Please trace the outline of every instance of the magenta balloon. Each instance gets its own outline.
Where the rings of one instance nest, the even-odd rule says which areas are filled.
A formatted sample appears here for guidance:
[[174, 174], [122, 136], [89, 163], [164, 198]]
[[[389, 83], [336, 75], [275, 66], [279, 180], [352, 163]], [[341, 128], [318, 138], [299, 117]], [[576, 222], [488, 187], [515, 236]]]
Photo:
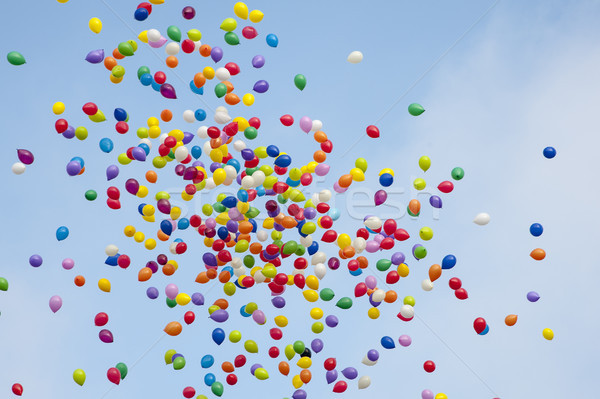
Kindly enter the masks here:
[[50, 298], [49, 303], [50, 308], [54, 314], [55, 313], [62, 307], [62, 299], [60, 296], [56, 295]]
[[210, 55], [214, 62], [217, 63], [223, 58], [223, 50], [219, 47], [214, 47], [211, 49], [211, 53]]
[[34, 161], [34, 157], [32, 153], [28, 150], [24, 149], [19, 149], [17, 150], [18, 158], [23, 164], [28, 165], [32, 164]]
[[109, 181], [115, 178], [119, 175], [119, 170], [118, 166], [114, 165], [111, 165], [107, 167], [106, 172], [106, 176], [108, 181]]
[[169, 214], [171, 209], [171, 206], [169, 201], [165, 199], [161, 199], [157, 201], [157, 207], [160, 212], [165, 214]]
[[227, 320], [229, 316], [227, 311], [222, 309], [218, 309], [213, 312], [210, 316], [211, 319], [217, 322], [221, 323], [226, 321]]
[[128, 179], [125, 184], [125, 187], [128, 192], [133, 195], [136, 195], [139, 190], [140, 185], [136, 179], [130, 178], [132, 179]]
[[375, 193], [374, 197], [374, 201], [376, 206], [383, 204], [387, 199], [387, 192], [384, 190], [379, 190]]
[[305, 116], [304, 116], [300, 119], [299, 123], [300, 127], [305, 133], [309, 133], [311, 131], [312, 127], [312, 121], [309, 117]]
[[112, 332], [106, 329], [104, 329], [99, 332], [99, 336], [100, 340], [104, 343], [112, 343], [114, 340]]
[[160, 92], [163, 97], [170, 99], [175, 99], [177, 98], [176, 93], [174, 88], [171, 84], [165, 83], [160, 86]]

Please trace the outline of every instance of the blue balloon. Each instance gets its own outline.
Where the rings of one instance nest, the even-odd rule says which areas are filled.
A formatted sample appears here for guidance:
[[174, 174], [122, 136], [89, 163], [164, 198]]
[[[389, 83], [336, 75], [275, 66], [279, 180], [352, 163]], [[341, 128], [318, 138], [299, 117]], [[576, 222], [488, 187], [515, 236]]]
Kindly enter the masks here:
[[216, 378], [214, 374], [210, 373], [209, 373], [205, 375], [204, 379], [204, 383], [208, 386], [210, 387], [215, 381], [216, 383]]
[[274, 162], [275, 165], [283, 168], [287, 167], [291, 164], [292, 160], [290, 156], [286, 154], [284, 154], [277, 157]]
[[309, 255], [314, 255], [319, 249], [319, 245], [317, 241], [313, 241], [309, 247], [307, 247], [307, 251]]
[[211, 368], [214, 363], [214, 357], [211, 355], [206, 355], [202, 357], [201, 362], [201, 367], [204, 368]]
[[395, 348], [395, 344], [394, 340], [390, 337], [389, 336], [385, 336], [381, 338], [381, 345], [386, 349], [391, 349]]
[[149, 155], [150, 151], [150, 147], [145, 143], [141, 143], [137, 145], [139, 146], [138, 147], [143, 149], [146, 155]]
[[182, 219], [179, 219], [177, 227], [178, 229], [183, 230], [187, 229], [190, 225], [190, 223], [189, 219], [185, 218], [180, 218]]
[[237, 199], [233, 196], [229, 196], [227, 197], [221, 201], [221, 204], [227, 208], [232, 208], [236, 206], [237, 204]]
[[202, 109], [197, 109], [195, 112], [195, 117], [197, 121], [203, 121], [206, 119], [207, 115], [206, 111]]
[[392, 185], [393, 181], [393, 177], [392, 175], [388, 173], [384, 173], [379, 177], [379, 181], [382, 186], [384, 187], [388, 187]]
[[533, 223], [530, 227], [530, 232], [533, 236], [538, 237], [542, 235], [543, 231], [543, 227], [541, 224], [537, 223]]
[[240, 172], [241, 168], [240, 162], [238, 160], [231, 158], [227, 163], [227, 165], [230, 165], [234, 167], [238, 173]]
[[166, 220], [161, 221], [160, 228], [163, 233], [169, 236], [170, 236], [173, 230], [173, 227], [171, 222], [172, 221], [164, 219]]
[[327, 214], [332, 218], [333, 221], [338, 220], [341, 215], [340, 211], [336, 208], [330, 208], [330, 209]]
[[265, 195], [266, 194], [266, 190], [265, 189], [262, 185], [256, 188], [257, 194], [257, 196], [261, 197]]
[[301, 183], [301, 181], [300, 180], [296, 181], [288, 177], [286, 180], [286, 184], [287, 184], [291, 187], [298, 187]]
[[246, 312], [245, 311], [245, 305], [241, 305], [243, 306], [240, 309], [240, 314], [244, 317], [249, 317], [252, 315]]
[[114, 111], [114, 116], [117, 121], [126, 121], [128, 117], [127, 113], [124, 109], [120, 108], [116, 108]]
[[219, 345], [225, 340], [225, 334], [224, 330], [220, 328], [215, 328], [212, 333], [212, 337], [213, 341]]
[[114, 148], [114, 144], [112, 140], [108, 138], [102, 138], [99, 143], [99, 144], [101, 151], [105, 152], [106, 153], [110, 153]]
[[453, 268], [456, 264], [456, 257], [453, 255], [447, 255], [443, 258], [442, 263], [442, 265], [441, 265], [444, 270]]
[[362, 274], [363, 272], [364, 271], [360, 268], [357, 268], [359, 269], [353, 271], [349, 270], [349, 273], [353, 276], [358, 276]]
[[56, 237], [58, 241], [61, 241], [67, 238], [69, 234], [69, 230], [66, 226], [62, 226], [58, 228], [56, 232]]
[[237, 193], [237, 198], [242, 202], [247, 202], [249, 198], [249, 195], [247, 191], [242, 189], [239, 189]]
[[152, 75], [148, 73], [145, 73], [140, 77], [140, 81], [143, 86], [149, 86], [153, 84], [154, 82]]
[[84, 160], [80, 157], [74, 157], [70, 160], [73, 161], [75, 161], [79, 163], [82, 169], [85, 165], [85, 164]]
[[107, 257], [105, 264], [109, 265], [110, 266], [117, 266], [118, 264], [118, 257], [121, 255], [119, 254], [115, 254], [117, 255]]
[[158, 83], [153, 79], [151, 83], [152, 88], [156, 91], [159, 92], [160, 92], [160, 89], [162, 85]]
[[150, 299], [154, 299], [158, 298], [159, 294], [159, 292], [157, 288], [155, 287], [149, 287], [146, 292], [146, 294]]
[[280, 151], [278, 147], [274, 145], [269, 145], [266, 149], [267, 155], [274, 158], [278, 156], [280, 153]]
[[268, 34], [266, 37], [266, 41], [269, 46], [274, 48], [278, 46], [278, 37], [274, 34]]
[[134, 13], [134, 16], [135, 20], [139, 21], [143, 21], [147, 19], [149, 15], [147, 8], [141, 7], [137, 9], [136, 9]]
[[255, 233], [256, 233], [258, 226], [255, 220], [254, 219], [250, 219], [247, 221], [251, 223], [253, 227], [252, 232]]
[[191, 150], [192, 156], [196, 159], [198, 159], [202, 154], [202, 147], [198, 146], [193, 146]]
[[217, 233], [220, 239], [225, 240], [226, 237], [229, 236], [229, 232], [226, 227], [222, 226], [218, 229]]
[[489, 331], [489, 325], [486, 324], [485, 329], [480, 333], [478, 334], [481, 335], [486, 335]]
[[144, 216], [143, 211], [144, 206], [148, 204], [142, 203], [138, 206], [138, 211], [140, 214], [140, 215]]
[[550, 159], [554, 158], [556, 155], [556, 149], [552, 147], [547, 147], [543, 149], [543, 154], [545, 158]]
[[203, 87], [197, 88], [192, 80], [191, 82], [190, 80], [190, 88], [192, 92], [196, 94], [203, 95], [204, 89]]

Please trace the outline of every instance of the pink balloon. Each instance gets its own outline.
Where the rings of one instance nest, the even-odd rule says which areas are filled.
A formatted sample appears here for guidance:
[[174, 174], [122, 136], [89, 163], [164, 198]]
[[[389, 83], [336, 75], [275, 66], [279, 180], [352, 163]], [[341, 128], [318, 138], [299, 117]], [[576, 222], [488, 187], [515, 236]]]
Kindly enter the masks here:
[[50, 308], [55, 314], [62, 306], [62, 299], [60, 296], [56, 295], [50, 298], [49, 303]]
[[165, 292], [166, 296], [170, 299], [175, 299], [179, 292], [178, 288], [175, 284], [169, 283], [165, 288]]
[[149, 45], [153, 48], [159, 48], [163, 46], [167, 41], [167, 40], [165, 37], [161, 36], [161, 37], [158, 41], [154, 42], [148, 42]]
[[264, 313], [260, 310], [256, 310], [252, 313], [252, 317], [253, 319], [256, 323], [261, 325], [266, 323], [266, 317]]
[[366, 247], [366, 251], [370, 253], [373, 253], [379, 250], [379, 244], [377, 241], [371, 240], [372, 241], [368, 241]]
[[311, 131], [312, 127], [312, 121], [309, 117], [305, 116], [303, 116], [300, 120], [299, 124], [301, 129], [306, 133], [308, 133]]
[[422, 397], [422, 399], [434, 399], [434, 395], [433, 392], [427, 389], [425, 390], [423, 390], [421, 395]]
[[365, 283], [367, 287], [367, 288], [372, 289], [376, 288], [377, 284], [377, 280], [374, 276], [370, 275], [372, 276], [367, 276], [365, 279]]
[[315, 168], [315, 174], [318, 176], [324, 176], [328, 174], [330, 168], [329, 165], [323, 163], [319, 163]]
[[333, 186], [335, 192], [340, 193], [344, 193], [349, 188], [343, 188], [339, 186], [338, 182], [335, 182]]

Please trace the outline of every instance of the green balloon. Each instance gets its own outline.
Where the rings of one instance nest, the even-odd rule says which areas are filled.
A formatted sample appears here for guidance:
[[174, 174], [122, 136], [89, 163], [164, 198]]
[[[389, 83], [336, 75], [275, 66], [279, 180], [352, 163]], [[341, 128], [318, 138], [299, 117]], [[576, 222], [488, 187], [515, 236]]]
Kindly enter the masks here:
[[284, 198], [281, 194], [278, 194], [277, 199], [278, 202], [282, 204], [283, 204], [287, 203], [288, 199]]
[[291, 240], [287, 242], [286, 242], [283, 248], [283, 254], [288, 255], [290, 255], [294, 253], [297, 249], [298, 245], [295, 241]]
[[218, 202], [217, 202], [213, 204], [213, 209], [219, 213], [226, 211], [227, 209], [222, 203]]
[[385, 259], [380, 259], [376, 264], [376, 268], [380, 271], [386, 271], [390, 268], [392, 263], [391, 260]]
[[294, 357], [296, 353], [294, 349], [293, 345], [287, 345], [284, 349], [284, 353], [287, 359], [290, 360]]
[[342, 297], [336, 304], [336, 306], [342, 309], [347, 309], [351, 308], [353, 303], [351, 298], [347, 297]]
[[26, 63], [26, 61], [24, 57], [21, 53], [14, 51], [12, 51], [7, 54], [7, 59], [10, 64], [17, 66], [22, 65]]
[[258, 134], [258, 133], [257, 129], [251, 126], [248, 126], [244, 131], [244, 135], [247, 139], [251, 140], [256, 138]]
[[324, 301], [329, 301], [333, 299], [335, 295], [334, 291], [332, 289], [328, 288], [325, 288], [321, 290], [319, 294], [321, 299]]
[[457, 180], [461, 180], [464, 176], [464, 171], [462, 168], [458, 167], [457, 167], [453, 169], [451, 173], [453, 179], [459, 181]]
[[258, 168], [260, 167], [254, 167], [252, 168], [246, 168], [246, 173], [248, 176], [252, 176], [253, 173], [261, 169]]
[[220, 83], [215, 86], [214, 91], [217, 97], [220, 98], [221, 98], [227, 94], [227, 87], [224, 83]]
[[126, 42], [120, 42], [118, 46], [118, 50], [122, 55], [127, 56], [132, 56], [134, 55], [134, 51], [133, 47], [130, 43]]
[[306, 86], [307, 81], [305, 76], [301, 74], [297, 74], [294, 79], [294, 83], [297, 88], [302, 91]]
[[304, 352], [305, 348], [305, 344], [301, 341], [300, 342], [299, 340], [294, 342], [293, 347], [294, 351], [298, 354], [302, 354]]
[[169, 308], [173, 308], [177, 306], [177, 303], [175, 299], [166, 298], [166, 303]]
[[9, 286], [8, 281], [4, 278], [0, 277], [0, 290], [3, 291], [7, 291]]
[[224, 37], [227, 44], [232, 45], [238, 45], [240, 42], [239, 37], [233, 32], [227, 32]]
[[145, 74], [150, 74], [150, 69], [146, 66], [142, 66], [138, 69], [137, 73], [138, 79], [141, 79], [141, 75], [142, 76]]
[[174, 41], [179, 42], [181, 41], [182, 34], [180, 30], [177, 26], [172, 25], [170, 26], [169, 26], [167, 30], [167, 34], [170, 39]]
[[425, 247], [421, 246], [422, 247], [418, 247], [414, 250], [414, 254], [417, 259], [422, 259], [426, 257], [427, 253], [427, 251]]
[[123, 380], [126, 376], [128, 372], [128, 368], [127, 367], [124, 363], [120, 362], [115, 366], [119, 371], [121, 375], [121, 380]]
[[85, 198], [89, 201], [94, 201], [97, 197], [97, 192], [94, 190], [87, 190], [85, 193]]
[[305, 246], [299, 245], [295, 252], [295, 255], [299, 256], [303, 256], [305, 254], [306, 250]]
[[248, 212], [245, 213], [245, 216], [251, 219], [254, 218], [260, 214], [260, 210], [254, 207], [250, 207], [248, 211]]
[[186, 363], [185, 359], [181, 356], [182, 357], [178, 357], [173, 360], [173, 368], [176, 370], [180, 370], [184, 368], [186, 364]]
[[246, 255], [243, 259], [243, 264], [248, 268], [250, 268], [254, 267], [255, 263], [255, 258], [251, 255]]
[[422, 114], [425, 110], [420, 104], [416, 103], [413, 103], [409, 105], [408, 110], [410, 114], [414, 116], [418, 116]]

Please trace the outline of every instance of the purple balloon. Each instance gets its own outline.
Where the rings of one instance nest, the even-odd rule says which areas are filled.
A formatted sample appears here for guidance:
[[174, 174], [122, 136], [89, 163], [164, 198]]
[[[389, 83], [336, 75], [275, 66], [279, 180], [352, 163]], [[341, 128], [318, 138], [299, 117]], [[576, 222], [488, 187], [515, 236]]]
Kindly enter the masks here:
[[434, 393], [431, 391], [427, 389], [423, 390], [421, 395], [422, 399], [434, 399]]
[[307, 392], [301, 389], [299, 389], [295, 391], [292, 396], [292, 399], [306, 399], [307, 397]]
[[136, 195], [139, 190], [140, 185], [136, 179], [130, 178], [132, 179], [128, 179], [125, 184], [126, 191], [133, 195]]
[[169, 214], [171, 210], [171, 206], [169, 201], [168, 200], [163, 198], [157, 201], [157, 207], [160, 212], [164, 214]]
[[374, 362], [378, 360], [379, 358], [379, 352], [377, 351], [378, 350], [372, 349], [367, 352], [367, 357], [370, 361]]
[[135, 160], [142, 161], [142, 162], [146, 160], [146, 153], [143, 148], [139, 147], [133, 147], [132, 151], [132, 155]]
[[101, 63], [104, 59], [104, 50], [102, 49], [97, 49], [99, 50], [95, 50], [91, 51], [86, 55], [85, 60], [89, 62], [89, 63], [96, 64]]
[[175, 99], [177, 98], [176, 93], [174, 88], [171, 84], [165, 83], [160, 86], [160, 92], [163, 97], [170, 99]]
[[358, 375], [358, 371], [354, 368], [352, 367], [348, 367], [344, 369], [341, 372], [344, 377], [351, 380], [355, 379]]
[[211, 57], [215, 63], [218, 63], [223, 57], [223, 50], [219, 47], [213, 47], [211, 50]]
[[200, 306], [204, 304], [204, 296], [200, 293], [194, 293], [192, 296], [192, 301], [195, 305]]
[[376, 206], [378, 206], [384, 203], [387, 199], [387, 192], [384, 190], [379, 190], [375, 193], [374, 197], [374, 201]]
[[283, 308], [285, 306], [286, 302], [284, 298], [280, 296], [275, 296], [277, 297], [272, 298], [271, 303], [272, 301], [273, 306], [279, 309]]
[[540, 295], [537, 292], [531, 291], [527, 293], [527, 299], [531, 302], [536, 302], [540, 299]]
[[205, 264], [209, 266], [216, 266], [218, 265], [216, 256], [212, 253], [210, 252], [206, 252], [208, 253], [204, 253], [202, 259]]
[[377, 287], [377, 280], [374, 276], [370, 275], [365, 278], [365, 283], [368, 289], [373, 289]]
[[193, 19], [195, 17], [196, 13], [195, 9], [194, 8], [190, 6], [187, 6], [182, 9], [182, 15], [184, 19], [189, 20]]
[[31, 165], [34, 161], [34, 157], [32, 153], [28, 150], [24, 149], [18, 149], [17, 152], [18, 157], [19, 161], [26, 165]]
[[333, 369], [326, 372], [326, 380], [328, 384], [330, 384], [336, 380], [338, 376], [338, 374], [337, 370]]
[[269, 83], [265, 80], [258, 80], [254, 85], [253, 90], [258, 93], [265, 93], [269, 88]]
[[54, 314], [55, 313], [62, 307], [62, 300], [60, 296], [56, 295], [50, 298], [49, 303], [50, 308]]
[[260, 68], [264, 66], [265, 62], [265, 58], [261, 55], [257, 55], [252, 58], [252, 66], [255, 68]]
[[210, 316], [211, 319], [219, 323], [225, 322], [228, 318], [229, 316], [227, 311], [222, 309], [218, 309], [213, 312]]
[[42, 265], [43, 261], [42, 257], [39, 255], [35, 254], [30, 257], [29, 260], [30, 265], [34, 267], [38, 267]]
[[187, 144], [191, 142], [193, 140], [194, 136], [195, 135], [189, 132], [184, 132], [184, 137], [182, 141], [183, 144]]
[[340, 260], [336, 257], [332, 257], [328, 259], [328, 267], [332, 270], [337, 270], [340, 266]]
[[440, 209], [442, 208], [442, 201], [440, 197], [435, 195], [432, 195], [429, 199], [430, 205], [435, 208]]
[[73, 139], [71, 138], [75, 137], [75, 129], [73, 126], [69, 125], [66, 130], [66, 131], [63, 132], [63, 137], [67, 139]]
[[326, 325], [332, 328], [336, 327], [339, 323], [339, 319], [334, 315], [330, 315], [326, 317]]
[[391, 258], [392, 264], [397, 265], [404, 263], [405, 259], [405, 255], [401, 252], [397, 252], [393, 254]]
[[82, 168], [82, 167], [80, 163], [76, 161], [71, 161], [66, 165], [66, 170], [69, 176], [75, 176], [79, 174]]
[[114, 165], [111, 165], [107, 167], [106, 172], [106, 176], [108, 181], [109, 181], [115, 178], [119, 175], [119, 170], [118, 166]]
[[146, 294], [150, 299], [154, 299], [158, 298], [159, 294], [159, 292], [157, 288], [155, 287], [149, 287], [146, 292]]
[[401, 346], [406, 347], [407, 347], [411, 345], [412, 341], [411, 337], [407, 335], [401, 335], [399, 338], [399, 342]]
[[99, 336], [100, 340], [104, 343], [111, 343], [114, 341], [112, 332], [106, 329], [104, 329], [99, 332]]
[[316, 353], [318, 353], [323, 349], [324, 345], [323, 341], [321, 339], [315, 338], [311, 343], [311, 349]]

